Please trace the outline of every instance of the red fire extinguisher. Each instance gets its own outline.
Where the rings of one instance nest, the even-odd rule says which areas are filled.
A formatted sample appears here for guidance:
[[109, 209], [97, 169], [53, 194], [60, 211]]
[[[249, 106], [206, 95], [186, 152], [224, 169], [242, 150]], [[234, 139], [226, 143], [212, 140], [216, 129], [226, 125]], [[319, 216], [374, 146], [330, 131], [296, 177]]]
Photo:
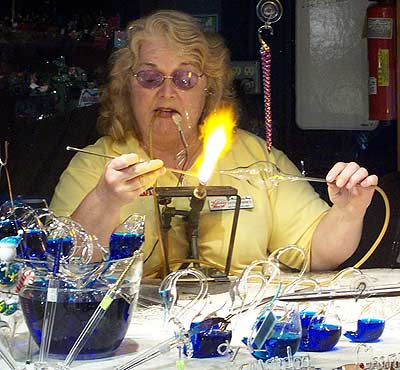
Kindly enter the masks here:
[[369, 59], [369, 82], [368, 86], [369, 98], [369, 120], [392, 120], [396, 119], [396, 26], [395, 22], [396, 12], [394, 1], [384, 0], [376, 4], [369, 7], [367, 11], [368, 61]]

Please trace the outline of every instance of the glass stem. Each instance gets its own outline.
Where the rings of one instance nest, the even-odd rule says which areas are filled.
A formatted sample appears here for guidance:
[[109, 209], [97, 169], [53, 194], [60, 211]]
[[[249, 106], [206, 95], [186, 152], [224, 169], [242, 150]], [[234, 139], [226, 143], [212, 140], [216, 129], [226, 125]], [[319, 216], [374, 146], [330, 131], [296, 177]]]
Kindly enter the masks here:
[[113, 288], [110, 288], [107, 292], [100, 303], [75, 342], [73, 346], [67, 356], [64, 362], [63, 366], [69, 367], [76, 358], [86, 343], [89, 338], [100, 322], [103, 318], [109, 307], [115, 298], [117, 294]]
[[41, 342], [39, 354], [39, 362], [41, 363], [46, 362], [50, 348], [51, 340], [54, 324], [56, 310], [58, 290], [59, 286], [59, 280], [53, 278], [49, 278], [48, 283], [47, 295], [46, 299], [42, 330]]

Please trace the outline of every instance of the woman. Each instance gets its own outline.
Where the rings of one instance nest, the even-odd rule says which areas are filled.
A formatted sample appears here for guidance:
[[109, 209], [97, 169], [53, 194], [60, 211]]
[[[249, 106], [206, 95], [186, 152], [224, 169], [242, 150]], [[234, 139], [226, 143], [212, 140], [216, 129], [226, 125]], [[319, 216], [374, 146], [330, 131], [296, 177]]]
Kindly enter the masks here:
[[[109, 83], [102, 95], [102, 109], [99, 126], [105, 136], [86, 149], [117, 157], [111, 160], [78, 153], [60, 178], [51, 205], [56, 214], [69, 215], [84, 226], [88, 232], [97, 235], [102, 243], [107, 244], [112, 230], [131, 213], [146, 213], [145, 273], [155, 272], [160, 267], [161, 255], [157, 232], [153, 197], [140, 195], [157, 182], [157, 186], [175, 186], [179, 181], [188, 186], [196, 186], [199, 182], [193, 177], [178, 178], [166, 168], [183, 168], [195, 172], [199, 165], [195, 162], [202, 150], [199, 128], [207, 114], [222, 106], [233, 105], [231, 90], [232, 76], [228, 51], [219, 35], [204, 33], [191, 16], [175, 11], [159, 11], [149, 16], [132, 22], [128, 27], [127, 46], [114, 54]], [[268, 153], [262, 140], [240, 129], [235, 132], [231, 150], [221, 157], [207, 185], [228, 185], [237, 188], [240, 195], [248, 199], [253, 208], [241, 209], [231, 269], [237, 273], [254, 260], [265, 258], [270, 251], [295, 243], [310, 253], [312, 270], [334, 269], [354, 252], [360, 239], [363, 217], [372, 198], [377, 179], [355, 163], [337, 163], [327, 174], [330, 198], [333, 204], [331, 208], [319, 198], [307, 182], [283, 182], [275, 189], [258, 189], [249, 184], [220, 174], [217, 170], [247, 165], [261, 159], [275, 163], [286, 173], [299, 173], [295, 167], [282, 152], [275, 149]], [[232, 211], [212, 211], [206, 206], [200, 217], [199, 243], [200, 259], [223, 268], [225, 262], [232, 222]], [[186, 258], [188, 254], [188, 242], [185, 236], [185, 226], [182, 218], [174, 217], [168, 235], [170, 260]], [[292, 254], [284, 260], [290, 266], [298, 268], [303, 264], [300, 255]], [[186, 199], [174, 198], [172, 205], [179, 209], [188, 207]]]

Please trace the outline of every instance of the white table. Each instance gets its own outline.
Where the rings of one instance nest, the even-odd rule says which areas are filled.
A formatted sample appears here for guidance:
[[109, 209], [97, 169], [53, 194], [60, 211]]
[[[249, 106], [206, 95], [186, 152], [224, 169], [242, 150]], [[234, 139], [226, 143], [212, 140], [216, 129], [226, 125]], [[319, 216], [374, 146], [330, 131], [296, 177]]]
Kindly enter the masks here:
[[[83, 370], [112, 370], [128, 361], [141, 351], [157, 344], [170, 335], [162, 328], [161, 311], [157, 307], [150, 311], [138, 311], [132, 321], [125, 339], [113, 357], [105, 359], [86, 361], [77, 361], [72, 364], [72, 369]], [[309, 353], [313, 366], [325, 369], [331, 369], [347, 363], [355, 363], [357, 343], [352, 343], [343, 336], [332, 352]], [[368, 344], [377, 355], [388, 355], [395, 352], [400, 353], [400, 314], [387, 321], [382, 338], [375, 343]], [[248, 334], [249, 327], [252, 318], [241, 319], [235, 324], [232, 345], [242, 347], [234, 362], [238, 369], [240, 365], [253, 360], [244, 345], [242, 345], [240, 339]], [[233, 365], [227, 357], [208, 359], [187, 359], [185, 369], [199, 369], [206, 370], [233, 369]], [[175, 364], [177, 357], [177, 350], [174, 350], [138, 367], [139, 370], [170, 369], [176, 369]], [[376, 284], [400, 283], [400, 270], [375, 269], [373, 270], [365, 270], [365, 274], [376, 279]], [[339, 311], [339, 316], [346, 321], [350, 315], [356, 311], [358, 305], [363, 304], [360, 299], [357, 304], [354, 300], [336, 301]], [[26, 333], [22, 331], [17, 336], [14, 348], [14, 354], [20, 366], [22, 366], [26, 349]], [[387, 316], [393, 315], [400, 307], [400, 298], [384, 298], [382, 302]], [[211, 297], [211, 303], [217, 306], [223, 301], [224, 294], [218, 294]], [[325, 279], [327, 274], [312, 275], [318, 279]], [[304, 352], [298, 352], [297, 355], [304, 355]]]

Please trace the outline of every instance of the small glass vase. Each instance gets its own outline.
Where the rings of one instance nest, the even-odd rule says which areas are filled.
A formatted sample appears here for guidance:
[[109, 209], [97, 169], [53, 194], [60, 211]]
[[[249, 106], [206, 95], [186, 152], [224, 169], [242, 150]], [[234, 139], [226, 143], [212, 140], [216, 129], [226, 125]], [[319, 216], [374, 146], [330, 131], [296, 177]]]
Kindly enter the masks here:
[[264, 361], [274, 357], [284, 358], [288, 355], [288, 347], [293, 355], [299, 348], [301, 337], [301, 325], [298, 308], [296, 304], [285, 304], [279, 301], [276, 301], [269, 310], [265, 310], [263, 314], [258, 318], [249, 337], [244, 339], [251, 354], [257, 359]]
[[339, 340], [342, 332], [342, 325], [332, 302], [330, 302], [327, 306], [316, 312], [310, 311], [304, 311], [300, 314], [302, 325], [302, 333], [301, 350], [311, 352], [323, 352], [332, 350], [335, 347]]
[[355, 331], [348, 330], [344, 332], [344, 336], [353, 342], [357, 342], [364, 343], [376, 341], [380, 338], [384, 330], [385, 326], [385, 320], [383, 311], [382, 307], [383, 307], [382, 301], [378, 299], [378, 300], [370, 300], [362, 310], [360, 315], [357, 320], [357, 327]]
[[131, 257], [135, 251], [140, 249], [144, 243], [145, 227], [145, 216], [138, 214], [132, 214], [122, 223], [115, 228], [111, 235], [109, 245], [109, 259], [113, 260]]

